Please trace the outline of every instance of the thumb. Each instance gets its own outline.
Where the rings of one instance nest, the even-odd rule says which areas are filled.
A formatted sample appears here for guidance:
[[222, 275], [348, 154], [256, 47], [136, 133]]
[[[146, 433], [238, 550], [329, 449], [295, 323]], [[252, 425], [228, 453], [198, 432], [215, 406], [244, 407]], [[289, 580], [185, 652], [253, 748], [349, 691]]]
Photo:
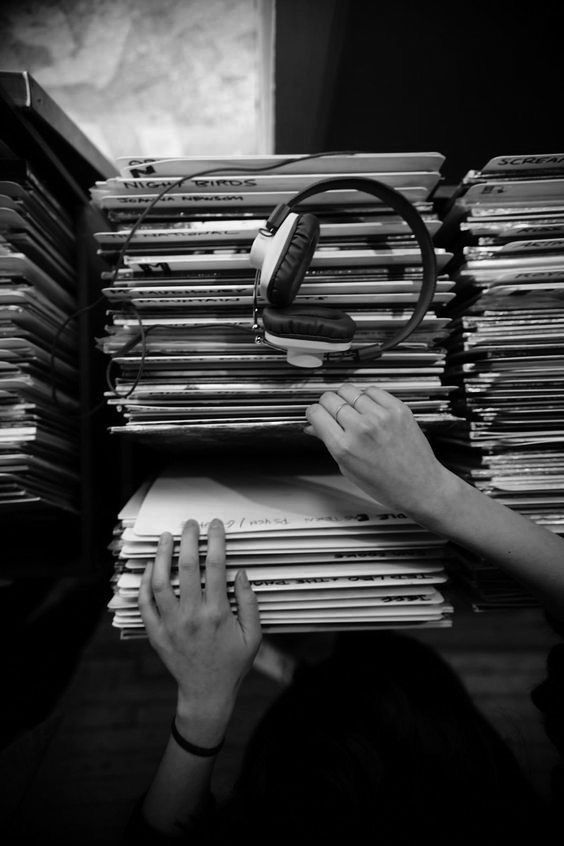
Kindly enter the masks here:
[[237, 604], [237, 614], [240, 626], [242, 630], [247, 643], [254, 645], [258, 648], [261, 638], [261, 628], [257, 597], [251, 587], [248, 577], [245, 570], [239, 570], [236, 576], [234, 587]]

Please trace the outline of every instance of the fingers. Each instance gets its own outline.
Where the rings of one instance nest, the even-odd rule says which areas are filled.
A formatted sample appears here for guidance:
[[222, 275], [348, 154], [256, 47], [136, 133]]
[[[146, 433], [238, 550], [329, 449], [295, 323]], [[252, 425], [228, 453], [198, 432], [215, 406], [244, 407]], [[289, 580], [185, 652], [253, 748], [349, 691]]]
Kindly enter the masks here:
[[403, 412], [410, 409], [405, 403], [385, 390], [374, 385], [363, 387], [348, 383], [343, 385], [338, 389], [337, 394], [349, 403], [361, 415], [369, 415], [378, 419], [383, 419], [382, 412], [395, 413]]
[[160, 535], [156, 556], [151, 576], [151, 586], [157, 607], [161, 616], [172, 613], [177, 609], [178, 603], [173, 591], [170, 580], [170, 572], [173, 547], [173, 537], [168, 531]]
[[207, 546], [205, 592], [206, 603], [221, 607], [228, 606], [226, 578], [225, 529], [221, 520], [215, 518], [210, 524], [208, 530]]
[[346, 382], [335, 392], [329, 391], [324, 393], [317, 404], [310, 406], [306, 409], [306, 415], [309, 425], [304, 428], [305, 433], [319, 437], [334, 456], [339, 452], [343, 431], [354, 431], [359, 427], [365, 429], [367, 425], [372, 425], [385, 422], [385, 413], [398, 412], [408, 408], [403, 402], [377, 386], [371, 385], [366, 387]]
[[[306, 409], [306, 417], [315, 435], [323, 440], [328, 449], [332, 452], [336, 447], [343, 431], [339, 425], [325, 408], [319, 404], [313, 404]], [[307, 426], [306, 431], [311, 428]]]
[[325, 393], [320, 397], [319, 404], [334, 418], [336, 423], [343, 429], [348, 425], [353, 425], [358, 421], [359, 413], [353, 409], [346, 399], [331, 391]]
[[346, 383], [339, 387], [336, 393], [340, 397], [350, 405], [353, 409], [358, 410], [358, 406], [359, 404], [365, 396], [365, 388], [352, 383]]
[[358, 421], [359, 415], [345, 399], [334, 392], [328, 391], [321, 396], [319, 402], [310, 406], [306, 410], [306, 417], [314, 431], [308, 434], [315, 434], [323, 440], [330, 451], [337, 448], [345, 427]]
[[200, 564], [199, 557], [199, 537], [200, 533], [198, 521], [188, 520], [184, 525], [180, 543], [179, 557], [178, 561], [180, 590], [180, 603], [183, 610], [195, 609], [200, 603], [202, 598]]
[[149, 562], [146, 567], [142, 576], [139, 590], [138, 601], [139, 610], [148, 636], [154, 638], [158, 632], [160, 620], [154, 604], [151, 582], [153, 567], [153, 563]]
[[337, 394], [352, 405], [359, 413], [367, 413], [371, 411], [375, 411], [375, 405], [384, 409], [391, 410], [403, 405], [401, 401], [384, 390], [373, 385], [369, 385], [362, 388], [354, 384], [346, 383], [338, 389]]
[[379, 405], [388, 410], [394, 410], [400, 408], [405, 405], [403, 402], [386, 391], [373, 385], [369, 385], [365, 392], [367, 396]]
[[[320, 398], [319, 403], [309, 407], [306, 411], [306, 417], [315, 430], [315, 434], [321, 435], [324, 440], [328, 437], [339, 437], [339, 430], [354, 426], [359, 423], [362, 414], [371, 412], [376, 415], [382, 409], [391, 410], [401, 407], [403, 403], [387, 392], [375, 386], [370, 386], [363, 388], [354, 384], [348, 383], [339, 387], [337, 392], [329, 391], [324, 393]], [[322, 406], [339, 428], [330, 425], [327, 418], [317, 410], [317, 406]]]
[[248, 644], [258, 648], [261, 638], [261, 628], [257, 597], [251, 587], [249, 580], [245, 571], [241, 569], [236, 575], [234, 587], [237, 604], [237, 614], [240, 626], [243, 632], [245, 639]]

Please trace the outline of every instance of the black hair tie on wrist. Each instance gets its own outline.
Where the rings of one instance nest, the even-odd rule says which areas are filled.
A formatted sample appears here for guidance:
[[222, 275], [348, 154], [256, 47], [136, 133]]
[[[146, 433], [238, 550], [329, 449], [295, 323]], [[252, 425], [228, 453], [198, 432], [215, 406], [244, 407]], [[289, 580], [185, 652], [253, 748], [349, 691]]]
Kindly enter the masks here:
[[203, 757], [211, 757], [215, 755], [220, 751], [224, 744], [225, 738], [217, 745], [214, 747], [208, 748], [195, 745], [186, 740], [179, 732], [176, 726], [174, 717], [171, 724], [171, 732], [172, 736], [178, 745], [184, 750], [196, 756]]

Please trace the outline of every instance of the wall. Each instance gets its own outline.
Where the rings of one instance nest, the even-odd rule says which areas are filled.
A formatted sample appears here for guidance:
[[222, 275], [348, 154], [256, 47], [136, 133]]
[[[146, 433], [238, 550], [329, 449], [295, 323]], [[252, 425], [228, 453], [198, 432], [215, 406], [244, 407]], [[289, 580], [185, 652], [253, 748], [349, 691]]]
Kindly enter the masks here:
[[392, 2], [349, 0], [348, 19], [324, 149], [363, 149], [377, 151], [438, 150], [448, 157], [442, 172], [454, 181], [472, 167], [480, 167], [491, 155], [557, 152], [562, 147], [560, 131], [564, 53], [561, 46], [564, 21], [564, 4], [555, 2], [529, 5], [503, 0], [462, 2], [398, 0]]
[[271, 148], [273, 44], [271, 26], [273, 0], [70, 0], [5, 0], [0, 9], [0, 68], [12, 70], [28, 70], [109, 159], [122, 155], [175, 155], [266, 152]]

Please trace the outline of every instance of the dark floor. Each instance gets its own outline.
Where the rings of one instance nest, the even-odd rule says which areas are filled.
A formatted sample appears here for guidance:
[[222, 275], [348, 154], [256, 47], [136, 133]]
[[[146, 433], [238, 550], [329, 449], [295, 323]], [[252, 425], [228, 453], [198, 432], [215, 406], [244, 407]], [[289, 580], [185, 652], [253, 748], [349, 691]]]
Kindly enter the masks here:
[[[43, 843], [116, 844], [134, 801], [145, 790], [166, 740], [175, 699], [174, 685], [146, 641], [120, 642], [116, 630], [111, 628], [109, 615], [103, 612], [81, 657], [71, 681], [52, 713], [33, 730], [22, 733], [0, 756], [3, 779], [2, 799], [10, 842]], [[529, 690], [544, 677], [544, 664], [549, 646], [558, 640], [538, 611], [527, 610], [477, 615], [460, 611], [453, 630], [428, 630], [419, 637], [436, 646], [462, 677], [480, 707], [510, 744], [528, 774], [541, 791], [547, 793], [549, 772], [557, 757], [543, 734], [539, 718], [528, 697]], [[279, 691], [281, 683], [264, 672], [253, 670], [244, 683], [223, 754], [218, 759], [215, 775], [215, 792], [221, 795], [229, 789], [247, 739], [260, 714]], [[286, 646], [306, 657], [321, 655], [329, 644], [327, 636], [317, 635], [289, 639]], [[272, 666], [272, 654], [264, 654], [263, 667]], [[279, 636], [276, 646], [285, 643]]]

